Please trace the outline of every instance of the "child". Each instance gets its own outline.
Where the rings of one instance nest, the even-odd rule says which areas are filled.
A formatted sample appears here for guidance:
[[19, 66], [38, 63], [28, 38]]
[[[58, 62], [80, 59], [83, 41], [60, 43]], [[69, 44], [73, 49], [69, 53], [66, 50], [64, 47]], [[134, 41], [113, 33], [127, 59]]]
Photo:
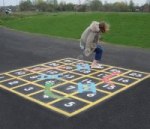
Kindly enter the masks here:
[[89, 25], [91, 26], [88, 26], [82, 34], [81, 37], [80, 41], [80, 45], [81, 49], [85, 50], [84, 51], [84, 55], [87, 56], [91, 55], [94, 51], [95, 53], [95, 57], [91, 65], [91, 68], [101, 68], [101, 64], [100, 66], [99, 61], [101, 61], [103, 51], [101, 46], [97, 43], [99, 43], [100, 34], [103, 33], [107, 32], [109, 29], [109, 24], [108, 24], [105, 22], [100, 22], [94, 21]]

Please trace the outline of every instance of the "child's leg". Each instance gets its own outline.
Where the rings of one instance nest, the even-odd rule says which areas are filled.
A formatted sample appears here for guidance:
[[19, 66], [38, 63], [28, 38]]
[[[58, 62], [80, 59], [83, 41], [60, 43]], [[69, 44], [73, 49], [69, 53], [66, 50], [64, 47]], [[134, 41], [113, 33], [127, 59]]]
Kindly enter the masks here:
[[97, 47], [94, 52], [95, 52], [95, 57], [92, 64], [92, 67], [94, 67], [100, 64], [97, 64], [100, 62], [102, 57], [103, 51], [102, 47], [99, 45], [97, 45]]
[[97, 60], [97, 62], [101, 61], [102, 56], [103, 52], [103, 50], [101, 46], [99, 45], [97, 45], [97, 47], [94, 52], [95, 52], [95, 60]]

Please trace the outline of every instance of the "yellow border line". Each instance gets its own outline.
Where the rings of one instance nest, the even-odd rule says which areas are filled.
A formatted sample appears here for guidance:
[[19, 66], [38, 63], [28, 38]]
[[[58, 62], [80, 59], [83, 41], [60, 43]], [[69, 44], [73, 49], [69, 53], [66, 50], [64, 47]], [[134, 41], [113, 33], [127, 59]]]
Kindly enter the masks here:
[[45, 90], [41, 90], [37, 91], [26, 95], [30, 97], [34, 95], [44, 91]]
[[[52, 89], [54, 92], [59, 93], [62, 95], [70, 97], [81, 101], [87, 103], [89, 103], [90, 104], [72, 113], [70, 113], [63, 111], [62, 110], [49, 105], [50, 104], [52, 104], [61, 100], [62, 99], [57, 99], [54, 101], [50, 102], [47, 104], [44, 103], [40, 101], [30, 97], [33, 95], [43, 91], [43, 90], [38, 91], [27, 95], [20, 93], [14, 90], [15, 88], [23, 86], [29, 84], [33, 84], [35, 85], [43, 88], [44, 86], [39, 85], [41, 84], [37, 84], [33, 81], [34, 82], [26, 80], [19, 78], [22, 77], [22, 76], [16, 76], [9, 74], [12, 72], [13, 72], [26, 69], [26, 68], [30, 68], [35, 67], [40, 65], [48, 68], [46, 70], [47, 70], [54, 69], [59, 70], [62, 72], [68, 73], [68, 72], [67, 70], [57, 69], [57, 67], [49, 67], [46, 65], [44, 65], [49, 63], [56, 62], [57, 62], [63, 65], [63, 64], [65, 65], [68, 63], [61, 62], [63, 63], [59, 62], [62, 60], [69, 59], [77, 60], [79, 59], [69, 58], [65, 58], [63, 59], [44, 63], [31, 66], [18, 69], [17, 69], [7, 72], [1, 74], [4, 74], [14, 78], [3, 80], [0, 82], [10, 81], [8, 80], [17, 79], [25, 82], [27, 83], [16, 86], [12, 88], [8, 88], [2, 85], [0, 85], [3, 89], [10, 91], [22, 97], [31, 101], [39, 104], [45, 107], [49, 108], [58, 113], [64, 114], [66, 116], [70, 117], [75, 115], [97, 104], [98, 104], [103, 101], [125, 90], [131, 87], [145, 79], [150, 77], [149, 73], [139, 71], [130, 69], [127, 69], [119, 67], [102, 64], [105, 66], [108, 66], [108, 68], [103, 69], [99, 71], [100, 70], [94, 70], [94, 72], [86, 75], [77, 73], [74, 72], [74, 70], [70, 71], [69, 72], [70, 73], [72, 73], [76, 75], [80, 75], [82, 76], [84, 75], [84, 77], [80, 77], [76, 79], [74, 79], [70, 81], [67, 80], [67, 81], [63, 79], [65, 82], [54, 87]], [[107, 96], [103, 97], [95, 102], [91, 102], [76, 96], [73, 96], [78, 92], [72, 92], [74, 93], [70, 94], [69, 95], [63, 92], [53, 89], [54, 88], [59, 86], [63, 84], [67, 84], [68, 82], [73, 84], [77, 84], [76, 83], [72, 81], [75, 81], [82, 78], [89, 77], [98, 80], [98, 78], [91, 76], [94, 74], [96, 74], [100, 72], [103, 72], [108, 73], [105, 70], [113, 68], [113, 67], [118, 68], [123, 70], [127, 70], [127, 72], [125, 72], [121, 75], [119, 76], [115, 76], [115, 78], [116, 78], [121, 76], [131, 78], [136, 80], [138, 80], [133, 83], [127, 86], [124, 85], [124, 87], [117, 91], [112, 93], [98, 89], [96, 90], [102, 92], [107, 93]], [[141, 79], [128, 76], [124, 75], [132, 71], [141, 73], [146, 74], [144, 78]], [[42, 72], [45, 71], [45, 70], [42, 71], [35, 71], [28, 74], [29, 75], [33, 75], [31, 74], [37, 73], [37, 74]], [[115, 81], [115, 85], [116, 84], [122, 85], [120, 83], [116, 83]], [[74, 63], [70, 64], [69, 65], [75, 66], [74, 65]], [[102, 82], [98, 83], [96, 84], [102, 84]], [[27, 74], [23, 75], [23, 76], [27, 76]], [[88, 62], [87, 60], [86, 62]], [[91, 63], [90, 61], [89, 63]], [[37, 83], [37, 80], [36, 81]]]
[[11, 78], [1, 81], [0, 82], [1, 83], [7, 81], [14, 79], [15, 78]]
[[15, 90], [17, 88], [24, 87], [25, 85], [29, 85], [31, 83], [25, 83], [11, 88], [9, 89]]

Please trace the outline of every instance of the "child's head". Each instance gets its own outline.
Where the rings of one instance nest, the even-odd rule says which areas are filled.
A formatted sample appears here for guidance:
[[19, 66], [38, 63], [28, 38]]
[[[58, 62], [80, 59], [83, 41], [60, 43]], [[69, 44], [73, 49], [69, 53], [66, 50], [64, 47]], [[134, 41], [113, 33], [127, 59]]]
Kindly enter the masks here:
[[103, 33], [107, 32], [108, 30], [109, 32], [110, 25], [104, 21], [101, 21], [99, 24], [100, 31]]

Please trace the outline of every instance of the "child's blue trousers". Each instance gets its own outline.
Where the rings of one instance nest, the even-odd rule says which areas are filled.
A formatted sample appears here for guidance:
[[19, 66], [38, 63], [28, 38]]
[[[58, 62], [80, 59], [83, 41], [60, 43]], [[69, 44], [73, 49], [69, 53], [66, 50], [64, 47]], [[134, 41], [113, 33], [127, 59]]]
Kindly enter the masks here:
[[101, 61], [102, 56], [103, 52], [103, 48], [99, 45], [98, 44], [95, 50], [94, 49], [95, 55], [95, 60], [100, 61]]

